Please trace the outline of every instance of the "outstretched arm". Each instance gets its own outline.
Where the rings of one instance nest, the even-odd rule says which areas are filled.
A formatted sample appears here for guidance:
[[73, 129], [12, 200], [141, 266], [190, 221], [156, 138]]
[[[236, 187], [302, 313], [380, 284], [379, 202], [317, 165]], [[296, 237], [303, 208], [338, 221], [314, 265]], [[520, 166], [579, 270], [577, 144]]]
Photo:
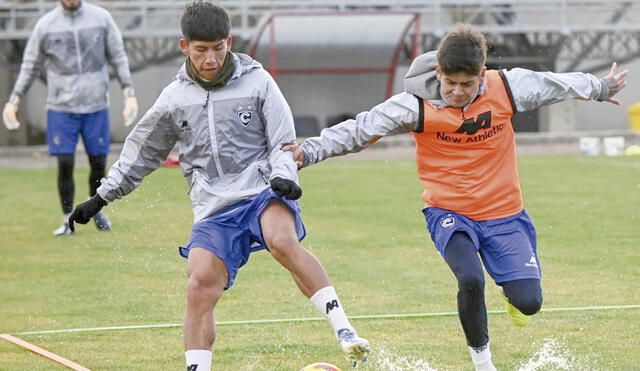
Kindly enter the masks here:
[[616, 94], [626, 86], [627, 82], [628, 68], [621, 72], [617, 72], [617, 63], [614, 62], [611, 67], [609, 74], [602, 79], [606, 86], [608, 90], [607, 97], [606, 101], [617, 105], [621, 104], [620, 100], [614, 97], [615, 93]]
[[304, 167], [331, 157], [343, 155], [349, 153], [358, 152], [370, 146], [382, 137], [415, 131], [419, 125], [419, 106], [422, 102], [415, 96], [408, 93], [401, 93], [392, 97], [368, 111], [359, 113], [354, 119], [347, 120], [334, 126], [322, 130], [320, 136], [308, 138], [300, 146], [299, 152], [294, 151], [294, 156], [299, 167]]
[[617, 66], [614, 62], [609, 73], [602, 80], [591, 74], [576, 72], [568, 73], [538, 72], [520, 68], [505, 71], [504, 74], [509, 85], [517, 111], [522, 112], [569, 99], [575, 99], [605, 101], [615, 104], [621, 103], [618, 99], [613, 97], [626, 85], [628, 70], [617, 72]]
[[143, 117], [135, 128], [127, 137], [119, 159], [110, 169], [106, 178], [102, 179], [96, 195], [87, 201], [77, 205], [69, 219], [69, 224], [72, 231], [74, 230], [74, 222], [85, 224], [96, 214], [111, 201], [121, 198], [130, 193], [142, 183], [142, 179], [158, 168], [174, 146], [178, 139], [178, 134], [174, 131], [172, 118], [169, 109], [169, 103], [163, 94]]

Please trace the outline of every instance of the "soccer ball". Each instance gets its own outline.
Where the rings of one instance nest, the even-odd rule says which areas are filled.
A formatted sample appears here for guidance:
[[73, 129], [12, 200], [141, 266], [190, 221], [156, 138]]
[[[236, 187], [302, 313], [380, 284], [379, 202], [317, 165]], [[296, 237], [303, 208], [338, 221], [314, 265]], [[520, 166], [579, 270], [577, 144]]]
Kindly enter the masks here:
[[320, 362], [318, 363], [314, 363], [306, 366], [300, 369], [300, 371], [341, 371], [341, 369], [334, 365], [327, 363]]

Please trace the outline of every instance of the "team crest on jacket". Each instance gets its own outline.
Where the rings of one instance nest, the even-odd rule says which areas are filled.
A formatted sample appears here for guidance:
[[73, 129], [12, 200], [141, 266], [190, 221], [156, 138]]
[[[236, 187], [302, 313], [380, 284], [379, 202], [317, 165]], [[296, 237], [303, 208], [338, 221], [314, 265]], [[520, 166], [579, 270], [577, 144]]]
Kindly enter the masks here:
[[253, 116], [253, 112], [250, 110], [245, 110], [237, 112], [238, 117], [243, 126], [247, 126], [251, 123]]

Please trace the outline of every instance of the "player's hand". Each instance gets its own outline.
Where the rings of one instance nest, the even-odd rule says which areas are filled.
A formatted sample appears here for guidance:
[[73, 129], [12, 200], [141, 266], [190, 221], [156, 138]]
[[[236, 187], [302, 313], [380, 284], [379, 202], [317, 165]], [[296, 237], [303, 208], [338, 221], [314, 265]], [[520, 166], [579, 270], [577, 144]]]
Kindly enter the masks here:
[[277, 177], [276, 177], [271, 180], [271, 187], [275, 193], [282, 197], [293, 200], [299, 199], [302, 194], [302, 190], [294, 181]]
[[19, 128], [20, 124], [17, 118], [17, 114], [19, 102], [20, 99], [16, 96], [5, 104], [2, 115], [4, 124], [8, 130], [15, 130]]
[[97, 214], [103, 207], [107, 205], [107, 202], [102, 199], [97, 193], [95, 196], [84, 202], [77, 205], [70, 216], [68, 220], [71, 231], [75, 231], [74, 222], [77, 222], [81, 224], [87, 224], [91, 218]]
[[124, 122], [124, 126], [127, 127], [131, 126], [135, 121], [138, 115], [138, 104], [137, 100], [135, 96], [131, 96], [126, 98], [125, 97], [123, 113]]
[[613, 98], [613, 96], [626, 86], [627, 82], [628, 68], [621, 72], [617, 72], [617, 63], [614, 62], [611, 67], [609, 74], [605, 76], [602, 80], [606, 83], [609, 91], [607, 101], [620, 106], [621, 102], [617, 98]]
[[290, 142], [292, 143], [287, 143], [283, 145], [282, 144], [281, 150], [284, 151], [290, 151], [294, 153], [294, 160], [298, 168], [298, 169], [302, 168], [304, 160], [304, 153], [296, 142]]

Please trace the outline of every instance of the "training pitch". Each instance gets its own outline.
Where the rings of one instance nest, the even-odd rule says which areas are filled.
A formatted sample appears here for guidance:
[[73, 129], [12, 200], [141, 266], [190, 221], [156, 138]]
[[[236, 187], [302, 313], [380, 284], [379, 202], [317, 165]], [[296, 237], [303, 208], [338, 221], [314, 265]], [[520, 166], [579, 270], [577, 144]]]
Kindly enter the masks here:
[[[185, 307], [185, 260], [178, 255], [177, 247], [186, 243], [193, 222], [186, 184], [177, 168], [162, 168], [147, 178], [138, 191], [104, 209], [113, 222], [113, 232], [99, 233], [93, 225], [79, 226], [76, 235], [56, 239], [50, 234], [61, 222], [54, 169], [0, 169], [0, 332], [15, 336], [93, 370], [172, 370], [184, 368], [180, 321]], [[640, 188], [640, 157], [524, 156], [519, 161], [526, 208], [536, 224], [543, 275], [544, 308], [526, 328], [515, 328], [506, 316], [496, 287], [487, 276], [486, 294], [493, 359], [499, 370], [634, 370], [640, 363]], [[373, 352], [366, 370], [472, 370], [472, 365], [456, 314], [456, 281], [433, 247], [421, 214], [420, 186], [412, 160], [330, 161], [301, 171], [302, 211], [308, 234], [303, 244], [321, 259], [359, 333], [371, 341]], [[213, 363], [214, 370], [294, 370], [314, 362], [327, 362], [349, 369], [327, 324], [295, 286], [289, 274], [264, 251], [253, 255], [217, 306], [216, 320], [220, 322]], [[0, 370], [52, 370], [61, 366], [0, 338]], [[76, 170], [76, 203], [87, 195], [87, 168]]]

